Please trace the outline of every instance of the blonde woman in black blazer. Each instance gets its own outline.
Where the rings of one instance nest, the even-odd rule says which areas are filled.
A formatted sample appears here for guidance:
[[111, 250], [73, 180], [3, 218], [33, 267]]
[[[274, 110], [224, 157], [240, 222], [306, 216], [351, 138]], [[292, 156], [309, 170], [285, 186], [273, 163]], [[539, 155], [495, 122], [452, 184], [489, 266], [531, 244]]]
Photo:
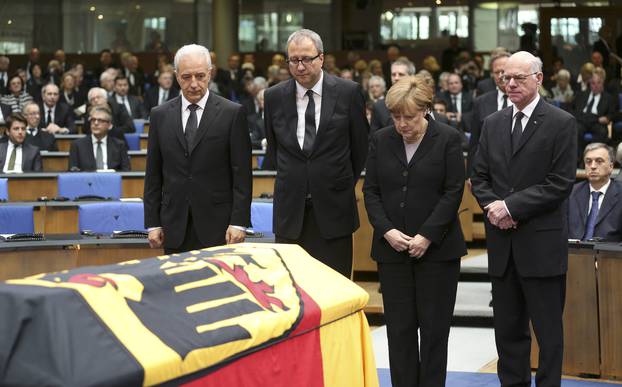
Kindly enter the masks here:
[[[454, 307], [460, 267], [460, 257], [467, 253], [457, 214], [463, 192], [465, 174], [460, 135], [456, 129], [433, 120], [427, 112], [431, 110], [433, 90], [420, 75], [399, 80], [389, 91], [385, 99], [395, 124], [376, 131], [371, 137], [364, 188], [365, 206], [374, 231], [371, 254], [378, 266], [386, 319], [392, 382], [393, 386], [441, 386], [445, 384], [449, 329]], [[418, 342], [418, 328], [421, 333], [420, 346]]]

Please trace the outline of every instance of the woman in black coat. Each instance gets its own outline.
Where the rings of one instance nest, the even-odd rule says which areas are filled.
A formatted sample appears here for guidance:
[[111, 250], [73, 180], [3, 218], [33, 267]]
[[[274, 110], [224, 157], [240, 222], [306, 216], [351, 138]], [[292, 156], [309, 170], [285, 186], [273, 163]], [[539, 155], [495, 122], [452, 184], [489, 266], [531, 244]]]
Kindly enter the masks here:
[[[460, 134], [452, 127], [436, 122], [428, 113], [432, 107], [433, 90], [423, 77], [411, 76], [401, 80], [391, 87], [386, 97], [386, 103], [395, 124], [376, 131], [371, 138], [363, 190], [367, 212], [374, 231], [371, 255], [377, 263], [382, 290], [388, 340], [392, 383], [394, 387], [409, 386], [445, 386], [448, 335], [454, 307], [460, 267], [460, 257], [467, 253], [458, 217], [458, 210], [464, 189], [465, 173]], [[421, 334], [420, 345], [418, 341], [418, 328]]]

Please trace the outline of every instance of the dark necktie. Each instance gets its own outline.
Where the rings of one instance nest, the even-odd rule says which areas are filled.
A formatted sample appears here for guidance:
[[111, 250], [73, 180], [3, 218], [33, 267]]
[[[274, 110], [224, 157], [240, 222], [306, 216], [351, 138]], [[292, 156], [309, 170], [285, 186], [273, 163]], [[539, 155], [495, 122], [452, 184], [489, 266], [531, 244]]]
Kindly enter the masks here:
[[586, 113], [592, 113], [592, 109], [594, 104], [595, 96], [592, 95], [586, 107], [585, 112]]
[[518, 148], [522, 134], [523, 129], [522, 126], [522, 121], [521, 121], [524, 116], [524, 114], [520, 111], [516, 114], [515, 119], [515, 124], [512, 133], [512, 152], [514, 153]]
[[29, 128], [29, 132], [30, 136], [34, 136], [35, 134], [35, 129], [33, 128]]
[[15, 167], [15, 165], [17, 149], [19, 146], [20, 145], [15, 145], [13, 148], [13, 149], [10, 156], [7, 170], [9, 171], [13, 171]]
[[599, 210], [598, 205], [599, 198], [602, 193], [598, 191], [591, 192], [592, 202], [591, 208], [588, 217], [586, 227], [585, 235], [583, 239], [588, 240], [593, 238], [597, 218]]
[[313, 91], [309, 89], [306, 93], [308, 99], [308, 103], [305, 114], [305, 133], [303, 145], [303, 152], [308, 156], [311, 154], [316, 135], [315, 114], [315, 104], [313, 96]]
[[131, 109], [126, 96], [124, 96], [123, 98], [122, 96], [123, 103], [130, 117], [132, 117], [132, 114]]
[[197, 119], [196, 111], [199, 106], [195, 104], [192, 104], [187, 107], [190, 111], [190, 115], [186, 124], [185, 133], [186, 140], [188, 148], [192, 147], [198, 124]]
[[450, 112], [457, 112], [457, 108], [456, 97], [455, 95], [451, 95], [451, 103]]
[[102, 145], [102, 141], [98, 139], [97, 143], [96, 154], [96, 167], [99, 171], [99, 169], [104, 169], [103, 154]]
[[504, 109], [508, 107], [508, 97], [505, 93], [503, 96], [503, 100], [502, 109]]
[[46, 126], [49, 126], [52, 122], [51, 113], [51, 109], [48, 109], [47, 113], [46, 122]]

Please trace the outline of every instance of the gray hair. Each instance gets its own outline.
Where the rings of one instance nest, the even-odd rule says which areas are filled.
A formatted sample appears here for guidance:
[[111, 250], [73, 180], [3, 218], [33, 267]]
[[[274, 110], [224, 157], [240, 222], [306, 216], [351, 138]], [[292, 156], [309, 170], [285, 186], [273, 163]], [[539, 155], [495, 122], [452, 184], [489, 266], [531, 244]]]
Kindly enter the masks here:
[[258, 88], [259, 89], [264, 89], [268, 87], [268, 83], [266, 79], [264, 77], [258, 76], [259, 77], [255, 77], [252, 82], [253, 82], [254, 86]]
[[414, 63], [409, 60], [405, 57], [400, 57], [391, 64], [391, 68], [395, 65], [401, 65], [407, 67], [407, 75], [413, 75], [416, 73], [416, 69]]
[[378, 82], [385, 91], [386, 89], [386, 83], [383, 77], [377, 76], [378, 75], [374, 75], [372, 76], [371, 76], [368, 82], [368, 84], [371, 84], [373, 82]]
[[90, 117], [95, 113], [102, 113], [106, 115], [109, 120], [112, 120], [112, 114], [111, 109], [106, 106], [108, 105], [104, 106], [94, 106], [89, 109], [89, 117]]
[[311, 30], [307, 29], [302, 29], [292, 33], [287, 40], [287, 44], [286, 48], [288, 48], [291, 42], [297, 42], [303, 39], [310, 39], [313, 43], [319, 54], [324, 53], [323, 47], [323, 43], [320, 36], [315, 32]]
[[59, 91], [59, 90], [58, 86], [54, 83], [51, 82], [44, 85], [41, 90], [41, 93], [44, 94], [49, 87], [56, 87], [57, 91]]
[[565, 69], [560, 69], [557, 74], [557, 78], [559, 79], [561, 78], [569, 80], [571, 76], [569, 71]]
[[201, 45], [193, 44], [189, 44], [191, 45], [186, 45], [181, 47], [176, 53], [174, 59], [174, 67], [176, 72], [178, 71], [181, 58], [187, 55], [202, 55], [204, 56], [209, 68], [212, 66], [210, 54], [208, 49]]
[[596, 142], [594, 143], [589, 143], [585, 148], [583, 154], [584, 159], [586, 155], [586, 154], [591, 151], [599, 149], [604, 149], [607, 151], [609, 158], [609, 162], [613, 163], [615, 160], [614, 152], [613, 148], [603, 143]]
[[23, 106], [22, 111], [23, 114], [26, 115], [26, 111], [30, 106], [34, 106], [38, 108], [36, 109], [40, 112], [39, 106], [36, 102], [32, 101], [29, 101]]
[[107, 92], [105, 89], [98, 87], [94, 87], [90, 89], [88, 93], [87, 98], [90, 101], [97, 93], [105, 99], [107, 99]]
[[527, 51], [520, 51], [515, 53], [511, 56], [512, 58], [517, 57], [524, 61], [528, 62], [530, 65], [530, 71], [534, 73], [537, 72], [542, 72], [542, 68], [543, 64], [540, 58], [535, 56]]

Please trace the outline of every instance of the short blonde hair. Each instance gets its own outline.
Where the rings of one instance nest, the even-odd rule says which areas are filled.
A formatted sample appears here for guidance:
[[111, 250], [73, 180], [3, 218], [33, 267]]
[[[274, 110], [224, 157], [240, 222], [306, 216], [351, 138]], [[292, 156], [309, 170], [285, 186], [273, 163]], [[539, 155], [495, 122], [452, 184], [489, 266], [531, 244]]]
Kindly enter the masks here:
[[422, 75], [415, 75], [402, 78], [392, 86], [387, 94], [385, 101], [387, 108], [392, 112], [412, 112], [416, 110], [421, 110], [426, 111], [432, 109], [433, 89], [428, 81]]

